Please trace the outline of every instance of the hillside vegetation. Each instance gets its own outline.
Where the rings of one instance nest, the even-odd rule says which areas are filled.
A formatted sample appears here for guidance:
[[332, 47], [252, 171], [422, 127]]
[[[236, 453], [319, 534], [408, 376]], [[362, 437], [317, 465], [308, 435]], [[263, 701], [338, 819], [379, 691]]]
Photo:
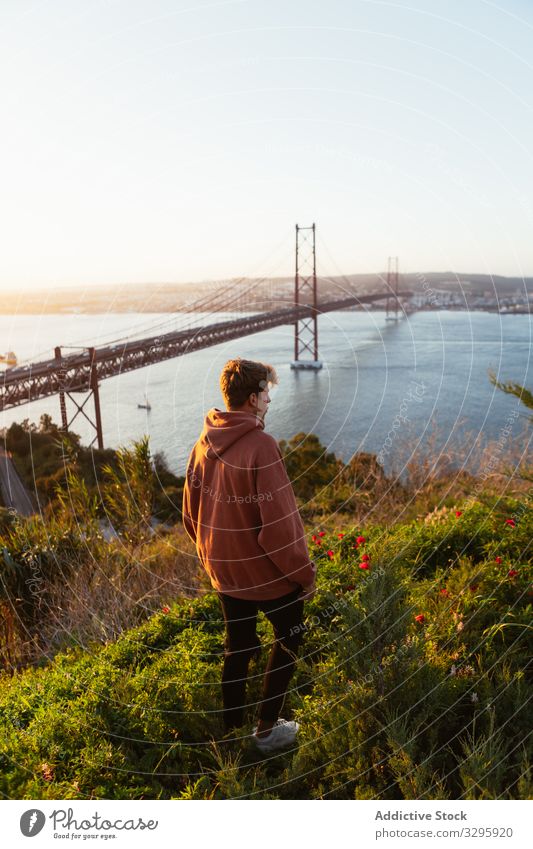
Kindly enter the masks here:
[[91, 452], [45, 417], [37, 429], [26, 422], [6, 430], [3, 439], [27, 485], [36, 488], [42, 513], [28, 520], [0, 511], [0, 792], [7, 798], [108, 798], [527, 799], [533, 793], [531, 715], [533, 647], [532, 468], [528, 461], [529, 431], [493, 445], [474, 442], [442, 455], [430, 438], [426, 446], [394, 443], [397, 470], [387, 475], [374, 454], [357, 454], [346, 464], [324, 449], [315, 435], [301, 433], [280, 444], [309, 536], [309, 546], [318, 568], [318, 593], [305, 605], [305, 637], [282, 715], [300, 721], [299, 746], [276, 756], [260, 757], [248, 736], [255, 718], [272, 632], [267, 619], [258, 617], [263, 651], [251, 664], [246, 725], [237, 737], [222, 737], [221, 677], [225, 634], [221, 609], [179, 519], [183, 480], [170, 473], [162, 457], [151, 457], [147, 438], [117, 451]]
[[[195, 598], [174, 601], [113, 641], [98, 641], [61, 651], [46, 665], [3, 674], [0, 680], [1, 793], [11, 798], [350, 798], [354, 799], [532, 798], [533, 743], [531, 738], [532, 568], [529, 556], [533, 529], [532, 513], [519, 499], [503, 498], [488, 504], [455, 505], [403, 524], [341, 527], [326, 532], [314, 527], [309, 542], [318, 566], [319, 590], [305, 608], [306, 636], [283, 713], [300, 721], [299, 747], [276, 756], [260, 757], [247, 738], [257, 705], [271, 631], [266, 619], [259, 617], [264, 650], [250, 670], [248, 723], [239, 739], [222, 739], [220, 683], [224, 630], [217, 598], [210, 590]], [[70, 541], [54, 538], [55, 554]]]

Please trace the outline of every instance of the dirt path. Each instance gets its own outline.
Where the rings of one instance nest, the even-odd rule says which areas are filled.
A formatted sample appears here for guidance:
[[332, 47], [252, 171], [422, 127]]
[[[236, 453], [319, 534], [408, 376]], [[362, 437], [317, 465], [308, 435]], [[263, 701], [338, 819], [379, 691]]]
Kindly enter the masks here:
[[32, 497], [25, 487], [10, 457], [2, 446], [0, 446], [0, 491], [5, 507], [15, 509], [20, 515], [27, 516], [33, 515], [37, 512]]

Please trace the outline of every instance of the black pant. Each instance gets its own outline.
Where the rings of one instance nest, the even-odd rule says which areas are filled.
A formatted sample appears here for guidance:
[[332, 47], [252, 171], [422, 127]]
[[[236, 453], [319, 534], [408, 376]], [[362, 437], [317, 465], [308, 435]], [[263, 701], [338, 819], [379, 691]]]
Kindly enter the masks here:
[[225, 731], [243, 726], [247, 675], [250, 658], [260, 653], [261, 647], [256, 631], [258, 609], [262, 610], [272, 624], [275, 638], [268, 660], [263, 687], [263, 693], [258, 715], [258, 719], [274, 722], [278, 719], [297, 658], [297, 652], [303, 636], [303, 616], [304, 600], [295, 598], [303, 590], [299, 587], [290, 593], [276, 599], [261, 601], [242, 599], [217, 592], [221, 603], [226, 627], [222, 690], [224, 710], [223, 715]]

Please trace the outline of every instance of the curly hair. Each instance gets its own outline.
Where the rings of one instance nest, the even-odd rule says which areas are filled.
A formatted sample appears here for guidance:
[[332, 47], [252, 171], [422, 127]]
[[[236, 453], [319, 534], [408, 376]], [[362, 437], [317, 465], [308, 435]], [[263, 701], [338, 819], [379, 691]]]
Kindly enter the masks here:
[[227, 361], [220, 375], [220, 388], [225, 404], [229, 410], [241, 407], [252, 393], [258, 394], [270, 384], [278, 384], [278, 378], [275, 370], [271, 365], [240, 358]]

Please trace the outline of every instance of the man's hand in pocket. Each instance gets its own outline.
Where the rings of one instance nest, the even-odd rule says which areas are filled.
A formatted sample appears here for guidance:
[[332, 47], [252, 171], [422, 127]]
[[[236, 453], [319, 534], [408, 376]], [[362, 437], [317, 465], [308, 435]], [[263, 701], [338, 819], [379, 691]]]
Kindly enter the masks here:
[[302, 591], [297, 597], [297, 599], [309, 600], [315, 595], [316, 591], [316, 584], [313, 584], [308, 587], [302, 587]]

